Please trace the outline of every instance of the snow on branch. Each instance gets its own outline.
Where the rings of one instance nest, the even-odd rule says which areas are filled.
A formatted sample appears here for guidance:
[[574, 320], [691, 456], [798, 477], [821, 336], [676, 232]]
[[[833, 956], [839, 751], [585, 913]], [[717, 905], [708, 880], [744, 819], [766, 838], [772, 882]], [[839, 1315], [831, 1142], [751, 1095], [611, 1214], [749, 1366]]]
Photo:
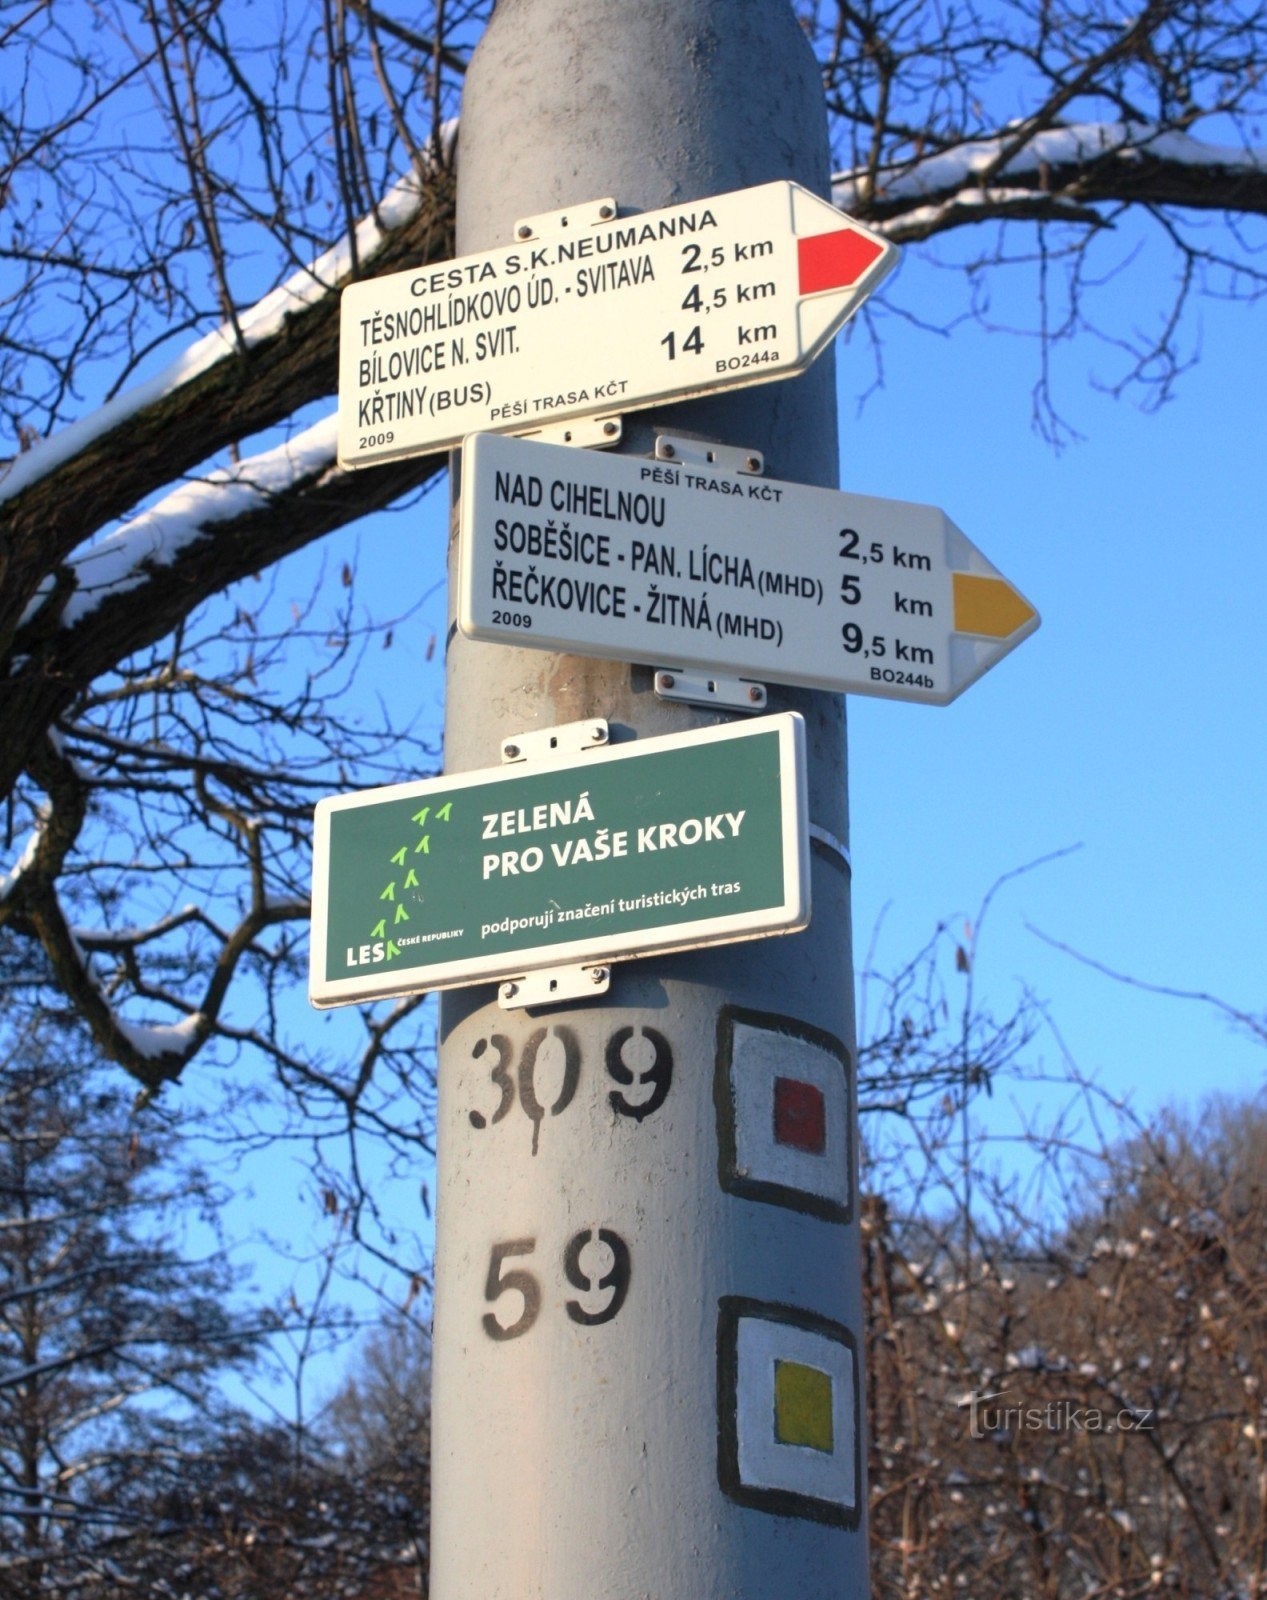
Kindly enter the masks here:
[[[356, 264], [372, 260], [386, 238], [412, 220], [421, 209], [427, 192], [425, 179], [411, 171], [391, 188], [372, 214], [362, 218], [352, 231], [248, 309], [236, 315], [236, 326], [224, 323], [190, 345], [174, 361], [150, 379], [122, 393], [68, 427], [15, 458], [0, 484], [0, 502], [11, 499], [144, 409], [150, 408], [208, 372], [213, 366], [271, 340], [282, 331], [286, 319], [324, 300], [348, 280]], [[441, 132], [443, 159], [450, 155], [457, 127], [454, 119]]]
[[[446, 466], [445, 455], [405, 458], [367, 473], [344, 472], [335, 464], [333, 431], [323, 440], [326, 423], [272, 451], [173, 492], [146, 514], [94, 545], [76, 550], [61, 570], [52, 593], [42, 580], [40, 608], [31, 607], [16, 640], [8, 677], [0, 676], [0, 718], [9, 737], [0, 742], [0, 794], [8, 792], [48, 731], [89, 683], [135, 652], [157, 644], [207, 599], [359, 516], [395, 503]], [[73, 608], [69, 627], [60, 609], [63, 598]]]
[[[68, 920], [61, 896], [61, 876], [68, 855], [76, 846], [88, 812], [90, 785], [54, 739], [47, 740], [32, 774], [48, 796], [30, 840], [3, 880], [0, 922], [38, 939], [60, 986], [87, 1023], [98, 1047], [152, 1091], [175, 1079], [213, 1033], [255, 1044], [268, 1051], [270, 1042], [251, 1029], [236, 1028], [222, 1018], [236, 969], [265, 930], [290, 921], [303, 922], [311, 912], [307, 898], [273, 894], [267, 890], [261, 829], [248, 823], [244, 848], [249, 861], [250, 898], [235, 927], [222, 934], [199, 973], [201, 992], [196, 1002], [147, 983], [133, 982], [137, 997], [178, 1013], [174, 1021], [137, 1022], [123, 1015], [116, 1003], [116, 975], [103, 971], [89, 944], [118, 948], [127, 939], [116, 930], [112, 939], [85, 941]], [[144, 943], [148, 935], [141, 931], [134, 944]]]
[[72, 629], [105, 602], [139, 586], [156, 567], [169, 565], [182, 550], [214, 529], [214, 525], [258, 511], [302, 481], [316, 481], [336, 470], [336, 418], [333, 414], [278, 447], [179, 486], [154, 506], [71, 558], [64, 573], [46, 578], [18, 625], [28, 625], [55, 593], [64, 597], [58, 622], [63, 629]]
[[[1152, 198], [1157, 203], [1267, 212], [1267, 148], [1212, 145], [1165, 127], [1135, 122], [1061, 124], [1026, 133], [1023, 125], [873, 170], [855, 169], [837, 174], [833, 182], [833, 202], [848, 212], [875, 218], [883, 230], [895, 237], [920, 237], [958, 221], [977, 220], [993, 200], [1002, 214], [1010, 204], [1019, 215], [1018, 195], [1046, 196], [1050, 214], [1058, 215], [1061, 203]], [[939, 201], [943, 207], [966, 207], [975, 189], [977, 210], [955, 215], [921, 203]], [[1144, 179], [1151, 180], [1152, 194], [1140, 192]]]
[[[295, 416], [303, 407], [334, 394], [337, 384], [339, 290], [353, 275], [370, 276], [448, 259], [452, 252], [455, 182], [451, 168], [436, 166], [404, 181], [339, 244], [235, 320], [245, 332], [230, 335], [224, 327], [200, 340], [164, 371], [17, 458], [0, 484], [0, 543], [5, 577], [0, 587], [0, 655], [8, 654], [20, 619], [49, 576], [94, 537], [224, 451]], [[272, 563], [282, 551], [262, 548], [254, 569]], [[342, 502], [374, 497], [373, 487], [362, 484]], [[294, 549], [302, 541], [283, 526], [282, 541]]]

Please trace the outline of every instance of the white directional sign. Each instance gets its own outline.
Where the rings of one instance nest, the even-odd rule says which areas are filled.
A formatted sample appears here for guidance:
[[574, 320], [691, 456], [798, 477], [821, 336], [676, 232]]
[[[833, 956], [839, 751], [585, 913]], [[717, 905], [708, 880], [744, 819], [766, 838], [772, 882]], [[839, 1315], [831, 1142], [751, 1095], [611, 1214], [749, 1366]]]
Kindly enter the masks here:
[[542, 236], [525, 224], [521, 243], [353, 285], [342, 294], [337, 454], [343, 466], [359, 466], [443, 447], [476, 430], [526, 432], [581, 415], [624, 412], [664, 401], [789, 376], [806, 368], [896, 262], [898, 250], [795, 183], [782, 181], [651, 212], [612, 219], [613, 207], [594, 204], [555, 216]]
[[1040, 625], [1037, 612], [939, 509], [721, 471], [485, 434], [469, 439], [465, 450], [458, 624], [468, 637], [683, 669], [695, 667], [832, 690], [947, 704]]

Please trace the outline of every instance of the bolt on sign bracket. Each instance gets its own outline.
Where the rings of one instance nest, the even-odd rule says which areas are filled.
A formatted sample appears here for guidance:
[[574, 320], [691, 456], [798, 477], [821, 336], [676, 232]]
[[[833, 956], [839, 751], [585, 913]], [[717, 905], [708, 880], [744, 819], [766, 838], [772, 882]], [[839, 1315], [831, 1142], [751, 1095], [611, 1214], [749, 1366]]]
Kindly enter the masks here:
[[577, 418], [565, 423], [556, 423], [520, 433], [518, 437], [536, 442], [592, 448], [609, 448], [620, 443], [623, 431], [622, 417], [618, 416], [592, 416]]
[[657, 436], [655, 443], [655, 459], [693, 467], [708, 467], [744, 475], [761, 475], [764, 470], [764, 458], [761, 452], [753, 449], [676, 436]]
[[[610, 985], [610, 968], [606, 965], [585, 965], [573, 964], [537, 971], [500, 983], [498, 991], [499, 1005], [504, 1009], [527, 1008], [564, 1002], [606, 993]], [[596, 718], [508, 736], [502, 743], [502, 764], [527, 763], [571, 756], [589, 749], [603, 748], [609, 743], [609, 728], [605, 719]]]
[[603, 197], [599, 199], [520, 219], [515, 222], [512, 238], [518, 243], [578, 234], [600, 224], [613, 221], [617, 215], [617, 205], [614, 197]]
[[557, 1004], [605, 994], [610, 986], [611, 969], [605, 965], [566, 965], [532, 972], [520, 977], [499, 983], [498, 1000], [501, 1008], [507, 1010]]
[[502, 763], [532, 762], [570, 756], [595, 748], [607, 747], [610, 735], [608, 723], [602, 717], [510, 735], [503, 739], [501, 749]]
[[676, 668], [657, 668], [654, 674], [655, 693], [659, 699], [748, 713], [762, 712], [767, 708], [767, 691], [763, 684], [742, 678], [724, 675], [682, 671]]

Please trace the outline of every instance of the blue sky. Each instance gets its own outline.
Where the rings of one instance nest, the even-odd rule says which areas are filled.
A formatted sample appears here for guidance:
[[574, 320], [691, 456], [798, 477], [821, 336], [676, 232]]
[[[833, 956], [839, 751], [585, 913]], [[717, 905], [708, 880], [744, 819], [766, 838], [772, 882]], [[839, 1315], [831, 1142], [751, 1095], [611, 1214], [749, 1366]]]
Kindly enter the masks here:
[[[1151, 416], [1092, 387], [1122, 370], [1118, 341], [1161, 318], [1178, 259], [1142, 221], [1103, 230], [1096, 249], [1120, 270], [1092, 290], [1101, 332], [1072, 339], [1058, 365], [1058, 403], [1086, 439], [1057, 454], [1031, 427], [1031, 391], [1040, 358], [1035, 343], [964, 321], [965, 277], [953, 264], [992, 250], [991, 228], [967, 227], [936, 248], [941, 268], [912, 247], [884, 296], [913, 320], [881, 316], [886, 381], [858, 414], [857, 397], [872, 386], [872, 361], [860, 336], [840, 341], [842, 488], [940, 505], [1043, 612], [1044, 627], [948, 709], [854, 700], [852, 782], [856, 933], [863, 950], [883, 913], [879, 963], [893, 966], [919, 946], [939, 919], [969, 916], [996, 878], [1050, 852], [1078, 845], [1078, 852], [1008, 885], [995, 904], [982, 944], [980, 975], [997, 1010], [1023, 981], [1047, 1002], [1079, 1064], [1149, 1105], [1219, 1086], [1242, 1092], [1261, 1084], [1267, 1057], [1207, 1010], [1116, 986], [1042, 943], [1027, 923], [1142, 981], [1208, 991], [1245, 1010], [1267, 1007], [1262, 961], [1267, 775], [1261, 735], [1267, 550], [1261, 442], [1266, 407], [1264, 305], [1194, 300], [1180, 338], [1200, 354], [1170, 403]], [[365, 597], [378, 612], [430, 593], [367, 685], [423, 730], [440, 728], [443, 650], [424, 660], [429, 636], [444, 640], [445, 496], [437, 493], [419, 507], [348, 529], [296, 563], [295, 593], [323, 560], [332, 572], [357, 550]], [[1033, 324], [1038, 271], [1033, 264], [981, 273], [995, 321]], [[1224, 223], [1184, 216], [1196, 242], [1229, 247]], [[150, 128], [153, 109], [141, 90], [120, 104], [138, 128]], [[1005, 234], [1009, 251], [1032, 251], [1036, 232], [1021, 222]], [[1018, 76], [1000, 102], [1019, 111], [1030, 87]], [[1203, 137], [1237, 139], [1217, 117], [1202, 124]]]
[[[1079, 1066], [1146, 1109], [1173, 1098], [1191, 1101], [1210, 1089], [1249, 1093], [1263, 1083], [1267, 1057], [1206, 1008], [1141, 993], [1112, 982], [1046, 946], [1026, 924], [1142, 981], [1212, 993], [1244, 1011], [1267, 1007], [1264, 961], [1267, 788], [1263, 702], [1267, 678], [1262, 608], [1267, 590], [1267, 514], [1263, 487], [1264, 307], [1204, 302], [1190, 325], [1201, 359], [1179, 382], [1175, 399], [1151, 416], [1095, 390], [1088, 378], [1112, 365], [1089, 339], [1064, 362], [1063, 400], [1085, 439], [1056, 455], [1031, 429], [1029, 392], [1038, 364], [1032, 344], [965, 324], [947, 340], [903, 328], [887, 343], [887, 386], [857, 415], [848, 398], [851, 353], [842, 351], [842, 486], [938, 503], [1041, 610], [1042, 629], [948, 709], [852, 701], [852, 789], [856, 935], [863, 945], [883, 912], [880, 960], [901, 958], [943, 916], [970, 914], [998, 876], [1069, 845], [1079, 850], [1004, 887], [983, 929], [978, 974], [997, 1007], [1022, 980], [1044, 1000]], [[1127, 323], [1161, 300], [1157, 273], [1119, 279], [1108, 314]], [[906, 293], [923, 300], [930, 269], [908, 259]]]

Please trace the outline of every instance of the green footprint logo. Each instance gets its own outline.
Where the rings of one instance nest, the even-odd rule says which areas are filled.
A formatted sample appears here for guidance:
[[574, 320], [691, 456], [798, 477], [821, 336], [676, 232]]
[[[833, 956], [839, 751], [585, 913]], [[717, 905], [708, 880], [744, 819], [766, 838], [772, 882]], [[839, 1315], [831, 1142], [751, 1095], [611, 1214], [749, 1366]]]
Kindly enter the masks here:
[[[411, 822], [421, 831], [416, 840], [408, 840], [388, 858], [391, 865], [399, 869], [407, 867], [401, 886], [401, 892], [421, 887], [417, 867], [411, 863], [411, 856], [429, 856], [431, 852], [431, 835], [427, 823], [447, 823], [451, 817], [452, 801], [447, 801], [433, 813], [430, 805], [425, 805], [410, 818]], [[397, 879], [393, 876], [380, 891], [377, 899], [394, 907], [389, 925], [394, 929], [411, 920], [405, 905], [397, 899]], [[374, 925], [370, 935], [371, 939], [387, 939], [386, 960], [391, 961], [401, 954], [399, 945], [388, 935], [389, 919], [385, 912]]]

